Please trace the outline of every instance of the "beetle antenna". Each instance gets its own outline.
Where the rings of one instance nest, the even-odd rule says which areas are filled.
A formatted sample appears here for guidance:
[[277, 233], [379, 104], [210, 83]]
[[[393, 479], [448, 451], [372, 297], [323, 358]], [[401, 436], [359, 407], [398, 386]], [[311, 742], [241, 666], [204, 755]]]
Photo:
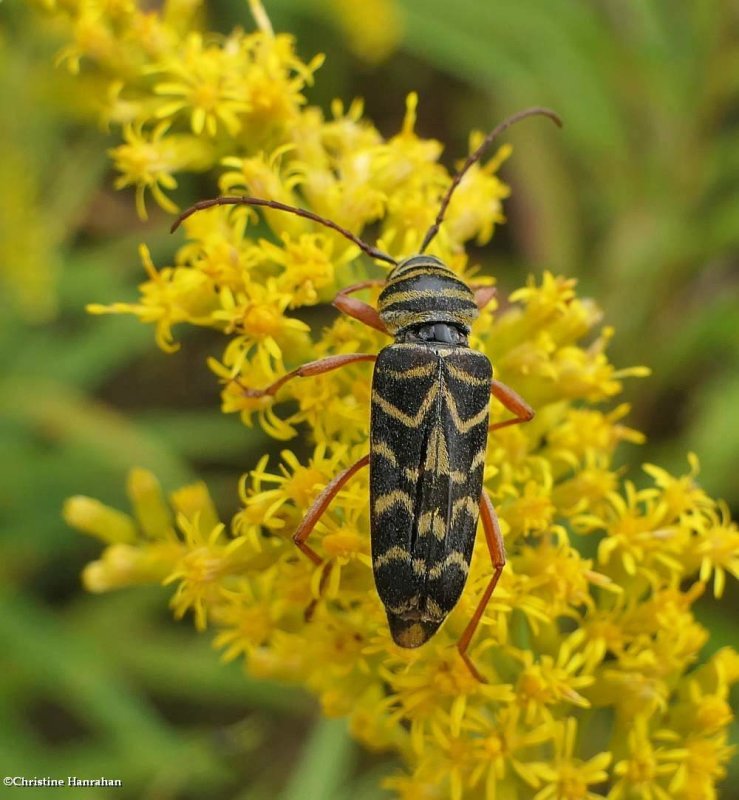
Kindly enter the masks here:
[[216, 206], [237, 205], [262, 206], [277, 210], [285, 211], [318, 223], [339, 233], [352, 242], [373, 259], [381, 260], [396, 266], [398, 262], [390, 256], [376, 248], [369, 245], [348, 230], [334, 222], [305, 209], [284, 204], [278, 201], [264, 199], [247, 196], [220, 196], [215, 198], [199, 201], [178, 216], [170, 229], [172, 233], [179, 227], [182, 222], [192, 215], [202, 210]]
[[464, 164], [454, 177], [442, 201], [435, 221], [425, 235], [419, 252], [423, 253], [436, 235], [443, 220], [452, 195], [470, 167], [479, 161], [485, 151], [496, 138], [510, 126], [528, 117], [538, 115], [548, 117], [561, 128], [562, 122], [559, 116], [550, 109], [542, 107], [532, 107], [516, 113], [508, 117], [491, 131], [485, 138], [481, 144], [467, 159]]

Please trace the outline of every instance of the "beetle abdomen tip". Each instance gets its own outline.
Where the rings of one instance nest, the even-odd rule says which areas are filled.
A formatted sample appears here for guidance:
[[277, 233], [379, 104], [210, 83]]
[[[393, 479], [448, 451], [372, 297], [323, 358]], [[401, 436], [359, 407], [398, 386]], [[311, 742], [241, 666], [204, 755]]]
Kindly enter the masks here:
[[398, 616], [388, 611], [387, 613], [389, 628], [394, 642], [401, 647], [408, 648], [416, 648], [428, 641], [437, 631], [443, 620], [437, 620], [431, 621], [419, 619], [409, 619]]

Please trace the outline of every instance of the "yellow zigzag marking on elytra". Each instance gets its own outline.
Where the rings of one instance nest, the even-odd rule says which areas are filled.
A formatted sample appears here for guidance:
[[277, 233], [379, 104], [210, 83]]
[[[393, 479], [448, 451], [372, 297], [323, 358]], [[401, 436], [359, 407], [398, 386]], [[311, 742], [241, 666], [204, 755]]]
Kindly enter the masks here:
[[484, 465], [486, 461], [486, 447], [483, 447], [476, 453], [470, 465], [469, 471], [472, 472], [481, 465]]
[[430, 388], [416, 414], [412, 416], [400, 410], [382, 396], [377, 390], [373, 390], [372, 395], [372, 403], [375, 403], [384, 412], [393, 418], [401, 422], [407, 427], [413, 428], [418, 427], [430, 409], [438, 394], [439, 388], [439, 383], [434, 383]]
[[424, 465], [425, 470], [432, 472], [435, 475], [448, 475], [450, 467], [449, 462], [449, 458], [445, 436], [441, 426], [436, 422], [433, 427], [428, 442], [428, 448]]
[[464, 555], [461, 551], [453, 551], [445, 558], [443, 562], [432, 567], [428, 574], [429, 579], [436, 580], [441, 577], [446, 568], [453, 565], [458, 567], [465, 576], [469, 573], [469, 565]]
[[490, 379], [482, 378], [470, 374], [456, 366], [450, 363], [446, 368], [451, 376], [456, 379], [469, 385], [480, 386], [490, 386]]
[[459, 514], [465, 512], [472, 518], [477, 519], [479, 500], [476, 500], [469, 496], [465, 496], [455, 501], [453, 505], [452, 510], [450, 525], [454, 525]]
[[396, 545], [391, 547], [384, 553], [374, 559], [373, 565], [377, 570], [389, 563], [396, 561], [410, 562], [411, 558], [410, 553], [402, 547]]
[[394, 490], [376, 499], [374, 507], [374, 512], [379, 516], [394, 506], [400, 504], [412, 515], [414, 511], [413, 503], [411, 497], [405, 492], [401, 490]]
[[[431, 597], [425, 597], [425, 609], [420, 612], [420, 620], [428, 622], [439, 622], [445, 618], [448, 614]], [[405, 603], [398, 605], [386, 605], [386, 610], [393, 614], [402, 618], [410, 612], [414, 612], [412, 619], [416, 619], [419, 612], [420, 599], [420, 595], [415, 595]]]
[[398, 467], [398, 461], [394, 452], [387, 442], [382, 440], [378, 440], [372, 443], [372, 448], [373, 454], [384, 457], [393, 467]]
[[417, 609], [419, 604], [420, 599], [419, 595], [415, 595], [404, 603], [399, 605], [387, 605], [385, 606], [387, 610], [396, 615], [401, 617], [408, 612]]
[[468, 432], [473, 428], [486, 421], [489, 413], [487, 405], [481, 409], [478, 413], [466, 420], [462, 420], [459, 414], [453, 395], [450, 393], [448, 388], [444, 384], [443, 391], [444, 398], [448, 405], [448, 409], [453, 422], [458, 431], [463, 434]]
[[410, 483], [415, 484], [418, 482], [420, 476], [420, 472], [419, 468], [415, 467], [407, 467], [403, 469], [403, 473], [406, 478]]
[[426, 601], [426, 612], [428, 616], [435, 621], [438, 619], [443, 619], [447, 614], [433, 598], [427, 596]]
[[425, 560], [420, 558], [416, 558], [412, 560], [412, 566], [414, 574], [418, 576], [422, 576], [426, 574], [427, 569]]
[[419, 536], [426, 536], [429, 532], [433, 534], [435, 538], [441, 541], [445, 538], [446, 531], [445, 522], [437, 509], [425, 511], [419, 516], [417, 528]]
[[430, 376], [438, 369], [438, 365], [434, 360], [425, 365], [416, 366], [406, 370], [383, 369], [383, 373], [392, 378], [400, 380], [419, 378], [425, 378]]

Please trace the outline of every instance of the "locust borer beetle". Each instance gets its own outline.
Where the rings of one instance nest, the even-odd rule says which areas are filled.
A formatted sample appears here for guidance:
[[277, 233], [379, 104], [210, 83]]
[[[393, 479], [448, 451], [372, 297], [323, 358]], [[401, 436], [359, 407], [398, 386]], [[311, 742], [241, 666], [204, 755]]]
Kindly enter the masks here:
[[[549, 109], [536, 107], [512, 115], [494, 129], [458, 170], [441, 202], [437, 218], [424, 237], [419, 253], [399, 261], [365, 242], [336, 223], [306, 210], [267, 199], [244, 196], [223, 196], [199, 202], [183, 213], [172, 227], [173, 232], [191, 213], [218, 205], [260, 206], [285, 211], [308, 219], [342, 234], [370, 257], [393, 265], [385, 281], [363, 281], [340, 291], [333, 302], [339, 310], [395, 339], [377, 355], [360, 353], [331, 356], [300, 366], [264, 389], [243, 388], [252, 397], [273, 396], [290, 379], [324, 373], [359, 361], [375, 361], [372, 385], [369, 453], [335, 477], [318, 496], [292, 537], [297, 547], [319, 567], [324, 561], [306, 540], [333, 498], [359, 469], [370, 466], [371, 549], [375, 585], [386, 612], [392, 639], [403, 648], [416, 648], [431, 638], [460, 599], [469, 572], [478, 520], [482, 523], [494, 572], [456, 646], [472, 675], [484, 682], [466, 652], [505, 565], [504, 545], [497, 517], [483, 483], [488, 432], [532, 420], [535, 411], [514, 391], [493, 378], [491, 363], [485, 355], [468, 347], [471, 324], [495, 293], [491, 287], [471, 288], [437, 257], [423, 254], [439, 230], [451, 197], [464, 175], [502, 131], [528, 116], [543, 115], [562, 125], [557, 115]], [[350, 296], [356, 291], [384, 283], [376, 309]], [[489, 400], [492, 394], [513, 417], [489, 426]]]

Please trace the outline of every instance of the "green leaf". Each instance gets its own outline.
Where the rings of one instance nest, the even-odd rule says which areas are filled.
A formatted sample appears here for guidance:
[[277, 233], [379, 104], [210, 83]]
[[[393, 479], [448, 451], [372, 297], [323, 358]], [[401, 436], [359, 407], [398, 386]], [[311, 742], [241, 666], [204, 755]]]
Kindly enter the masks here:
[[342, 720], [321, 719], [316, 723], [305, 747], [300, 761], [286, 788], [281, 795], [281, 800], [304, 800], [304, 798], [321, 798], [321, 800], [335, 800], [339, 795], [340, 788], [350, 773], [355, 757], [355, 747], [349, 737], [346, 722]]

